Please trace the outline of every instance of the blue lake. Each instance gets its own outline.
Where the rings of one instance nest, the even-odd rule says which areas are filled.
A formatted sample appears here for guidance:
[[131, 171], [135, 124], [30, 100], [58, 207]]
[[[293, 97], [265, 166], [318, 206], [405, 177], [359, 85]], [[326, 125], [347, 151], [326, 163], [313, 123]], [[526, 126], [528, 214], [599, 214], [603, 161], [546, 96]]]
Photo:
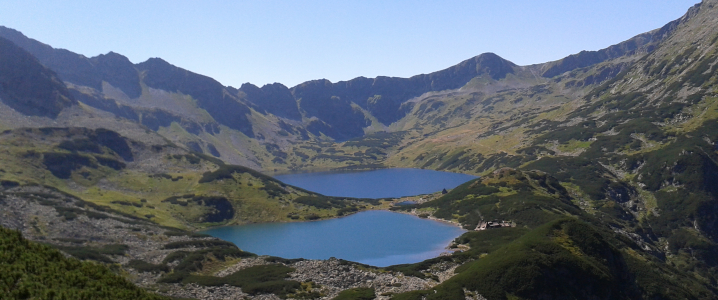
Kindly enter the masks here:
[[[445, 223], [419, 218], [415, 216], [385, 211], [367, 211], [336, 219], [308, 222], [255, 224], [214, 228], [203, 232], [236, 244], [241, 249], [261, 255], [269, 255], [289, 258], [326, 259], [334, 257], [376, 266], [384, 266], [419, 262], [439, 255], [450, 242], [465, 231], [458, 227]], [[477, 177], [469, 175], [418, 169], [382, 169], [372, 171], [304, 173], [274, 176], [283, 182], [325, 195], [361, 198], [390, 198], [426, 194], [452, 188]]]
[[433, 193], [445, 189], [451, 189], [467, 181], [477, 178], [471, 175], [420, 169], [395, 168], [393, 169], [382, 169], [369, 171], [347, 172], [332, 172], [302, 173], [273, 176], [277, 179], [285, 183], [325, 195], [330, 196], [364, 198], [382, 198], [399, 197]]
[[269, 255], [289, 258], [326, 259], [334, 257], [381, 267], [391, 265], [418, 262], [438, 256], [451, 241], [465, 231], [454, 225], [420, 218], [416, 216], [385, 211], [367, 211], [341, 218], [310, 222], [254, 224], [213, 228], [202, 232], [236, 244], [243, 250], [262, 255]]

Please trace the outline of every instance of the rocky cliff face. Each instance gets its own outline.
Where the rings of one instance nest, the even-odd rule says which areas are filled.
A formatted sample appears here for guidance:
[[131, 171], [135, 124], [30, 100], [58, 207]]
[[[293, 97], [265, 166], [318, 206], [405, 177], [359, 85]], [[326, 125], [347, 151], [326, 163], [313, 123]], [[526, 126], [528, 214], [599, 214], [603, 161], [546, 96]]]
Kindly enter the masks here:
[[260, 88], [250, 83], [246, 83], [241, 86], [239, 90], [245, 94], [246, 100], [255, 104], [266, 112], [288, 119], [300, 121], [303, 117], [300, 113], [296, 102], [290, 90], [285, 86], [279, 83], [267, 84]]
[[126, 57], [113, 52], [108, 52], [110, 53], [97, 56], [90, 59], [93, 62], [100, 79], [106, 81], [111, 85], [123, 91], [128, 97], [133, 99], [138, 97], [142, 94], [142, 89], [140, 85], [140, 79], [138, 70], [135, 67]]
[[254, 137], [253, 125], [246, 116], [251, 113], [249, 108], [246, 104], [242, 103], [234, 96], [229, 94], [226, 88], [212, 78], [194, 73], [174, 66], [159, 58], [152, 58], [142, 63], [137, 64], [137, 68], [143, 72], [145, 84], [150, 87], [171, 92], [176, 92], [191, 96], [196, 99], [199, 107], [206, 110], [218, 123], [237, 130], [251, 138]]
[[[332, 83], [325, 81], [320, 84], [304, 83], [292, 88], [293, 93], [297, 99], [301, 98], [308, 102], [315, 103], [331, 103], [327, 101], [333, 97], [337, 97], [349, 103], [354, 103], [370, 112], [381, 124], [388, 125], [404, 117], [406, 112], [400, 109], [401, 104], [408, 100], [428, 92], [455, 89], [462, 87], [473, 78], [485, 74], [496, 80], [503, 78], [508, 74], [514, 72], [515, 65], [492, 53], [486, 53], [467, 60], [447, 69], [428, 74], [417, 75], [409, 78], [385, 77], [369, 78], [361, 77], [346, 81]], [[306, 109], [312, 110], [313, 106], [308, 105]], [[356, 128], [352, 130], [350, 134], [357, 132]], [[328, 124], [334, 124], [329, 120]]]

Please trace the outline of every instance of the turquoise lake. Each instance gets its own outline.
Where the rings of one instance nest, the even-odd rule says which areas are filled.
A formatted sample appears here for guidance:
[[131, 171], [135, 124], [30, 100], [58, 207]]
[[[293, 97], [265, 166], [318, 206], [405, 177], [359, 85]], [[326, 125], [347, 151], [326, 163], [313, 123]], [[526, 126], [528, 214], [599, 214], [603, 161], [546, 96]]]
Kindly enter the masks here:
[[418, 262], [438, 256], [450, 242], [465, 231], [454, 225], [420, 218], [410, 215], [385, 211], [366, 211], [340, 218], [308, 222], [255, 224], [214, 228], [203, 232], [227, 241], [234, 242], [240, 249], [262, 255], [268, 255], [286, 258], [326, 259], [334, 257], [380, 267], [392, 265]]
[[277, 179], [285, 183], [329, 196], [364, 198], [380, 198], [399, 197], [433, 193], [445, 189], [451, 189], [467, 181], [477, 178], [476, 176], [464, 174], [421, 169], [398, 168], [351, 172], [330, 172], [302, 173], [273, 176]]
[[[286, 258], [325, 259], [334, 257], [381, 267], [385, 266], [418, 262], [438, 256], [453, 239], [459, 236], [465, 231], [457, 226], [446, 223], [419, 218], [415, 216], [387, 211], [366, 211], [340, 218], [308, 222], [252, 224], [237, 226], [229, 226], [210, 229], [203, 232], [227, 241], [234, 242], [240, 249], [262, 255], [268, 255]], [[445, 189], [451, 189], [467, 181], [478, 178], [470, 175], [419, 169], [382, 169], [373, 171], [304, 173], [274, 176], [283, 182], [325, 195], [361, 198], [391, 198], [432, 193]]]

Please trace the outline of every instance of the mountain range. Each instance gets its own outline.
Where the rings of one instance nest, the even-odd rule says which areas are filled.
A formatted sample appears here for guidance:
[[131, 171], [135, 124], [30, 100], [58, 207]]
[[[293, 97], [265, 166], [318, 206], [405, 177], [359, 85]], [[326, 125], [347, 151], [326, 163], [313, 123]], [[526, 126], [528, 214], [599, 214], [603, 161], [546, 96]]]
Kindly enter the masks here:
[[[266, 170], [282, 170], [337, 167], [333, 166], [308, 166], [292, 156], [289, 163], [285, 158], [291, 144], [311, 144], [316, 141], [338, 142], [360, 138], [372, 133], [401, 131], [396, 125], [418, 118], [414, 107], [420, 98], [433, 94], [460, 90], [462, 94], [493, 94], [500, 89], [525, 88], [548, 82], [557, 75], [621, 57], [629, 57], [650, 51], [682, 22], [677, 20], [656, 31], [639, 35], [627, 41], [599, 51], [583, 52], [555, 62], [521, 67], [490, 53], [480, 55], [443, 70], [408, 78], [386, 77], [368, 78], [362, 77], [335, 83], [324, 80], [309, 81], [290, 88], [278, 83], [258, 87], [249, 83], [243, 84], [239, 89], [222, 85], [211, 78], [175, 66], [159, 58], [153, 58], [136, 65], [120, 54], [112, 52], [90, 58], [62, 49], [58, 49], [29, 38], [10, 28], [0, 27], [0, 35], [35, 56], [41, 64], [54, 71], [65, 83], [74, 100], [122, 119], [141, 124], [155, 131], [162, 131], [164, 136], [195, 151], [209, 153], [226, 161]], [[589, 77], [587, 85], [604, 80], [620, 71], [620, 64]], [[478, 78], [490, 81], [492, 86], [471, 84]], [[8, 118], [6, 127], [14, 123]]]
[[[211, 286], [233, 286], [224, 292], [243, 293], [263, 284], [214, 276], [214, 272], [238, 260], [255, 260], [251, 254], [185, 231], [211, 226], [255, 222], [307, 220], [332, 217], [366, 209], [391, 207], [389, 200], [331, 198], [283, 184], [261, 173], [411, 167], [476, 174], [483, 176], [429, 202], [392, 208], [452, 221], [469, 230], [488, 220], [513, 220], [517, 227], [468, 232], [454, 242], [471, 250], [415, 264], [381, 269], [344, 262], [340, 272], [391, 272], [427, 282], [428, 288], [385, 292], [386, 286], [366, 285], [382, 299], [713, 299], [718, 293], [718, 57], [718, 0], [703, 0], [678, 19], [660, 28], [597, 51], [585, 51], [551, 62], [521, 67], [492, 53], [482, 54], [440, 71], [403, 78], [392, 77], [358, 78], [347, 81], [312, 80], [289, 88], [277, 82], [260, 87], [245, 82], [237, 89], [155, 58], [136, 64], [114, 52], [90, 58], [28, 38], [16, 30], [0, 26], [0, 201], [4, 226], [19, 230], [30, 240], [50, 242], [67, 253], [78, 243], [102, 258], [101, 245], [113, 245], [113, 231], [141, 232], [149, 245], [146, 251], [134, 237], [122, 241], [128, 248], [106, 259], [134, 272], [135, 283], [180, 298], [180, 284], [195, 284], [204, 292]], [[285, 280], [290, 268], [302, 268], [304, 263], [276, 258], [258, 258], [273, 267], [269, 293], [291, 298], [317, 298], [364, 292], [331, 285]], [[85, 220], [115, 220], [93, 222], [103, 234], [73, 233], [66, 229], [92, 223]], [[166, 242], [189, 242], [175, 255]], [[456, 268], [448, 279], [437, 275], [440, 268]], [[22, 213], [27, 204], [34, 213]]]

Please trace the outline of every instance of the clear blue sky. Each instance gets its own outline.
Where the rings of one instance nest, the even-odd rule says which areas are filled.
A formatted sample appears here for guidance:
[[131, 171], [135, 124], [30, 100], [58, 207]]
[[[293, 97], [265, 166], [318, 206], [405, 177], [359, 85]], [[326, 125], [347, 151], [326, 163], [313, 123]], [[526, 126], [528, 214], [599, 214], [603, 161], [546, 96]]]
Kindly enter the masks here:
[[260, 86], [267, 83], [280, 82], [290, 87], [308, 80], [325, 78], [335, 82], [360, 76], [373, 77], [380, 75], [405, 77], [440, 70], [484, 52], [493, 52], [519, 65], [525, 65], [552, 61], [583, 50], [597, 50], [659, 27], [683, 15], [697, 0], [613, 0], [599, 1], [513, 0], [499, 1], [477, 0], [411, 1], [400, 0], [324, 1], [212, 1], [151, 0], [111, 1], [84, 0], [66, 1], [5, 0], [0, 3], [0, 24], [21, 31], [26, 35], [57, 48], [64, 48], [90, 57], [112, 51], [125, 55], [135, 64], [151, 57], [160, 57], [180, 67], [215, 78], [223, 84], [238, 87], [246, 81]]

